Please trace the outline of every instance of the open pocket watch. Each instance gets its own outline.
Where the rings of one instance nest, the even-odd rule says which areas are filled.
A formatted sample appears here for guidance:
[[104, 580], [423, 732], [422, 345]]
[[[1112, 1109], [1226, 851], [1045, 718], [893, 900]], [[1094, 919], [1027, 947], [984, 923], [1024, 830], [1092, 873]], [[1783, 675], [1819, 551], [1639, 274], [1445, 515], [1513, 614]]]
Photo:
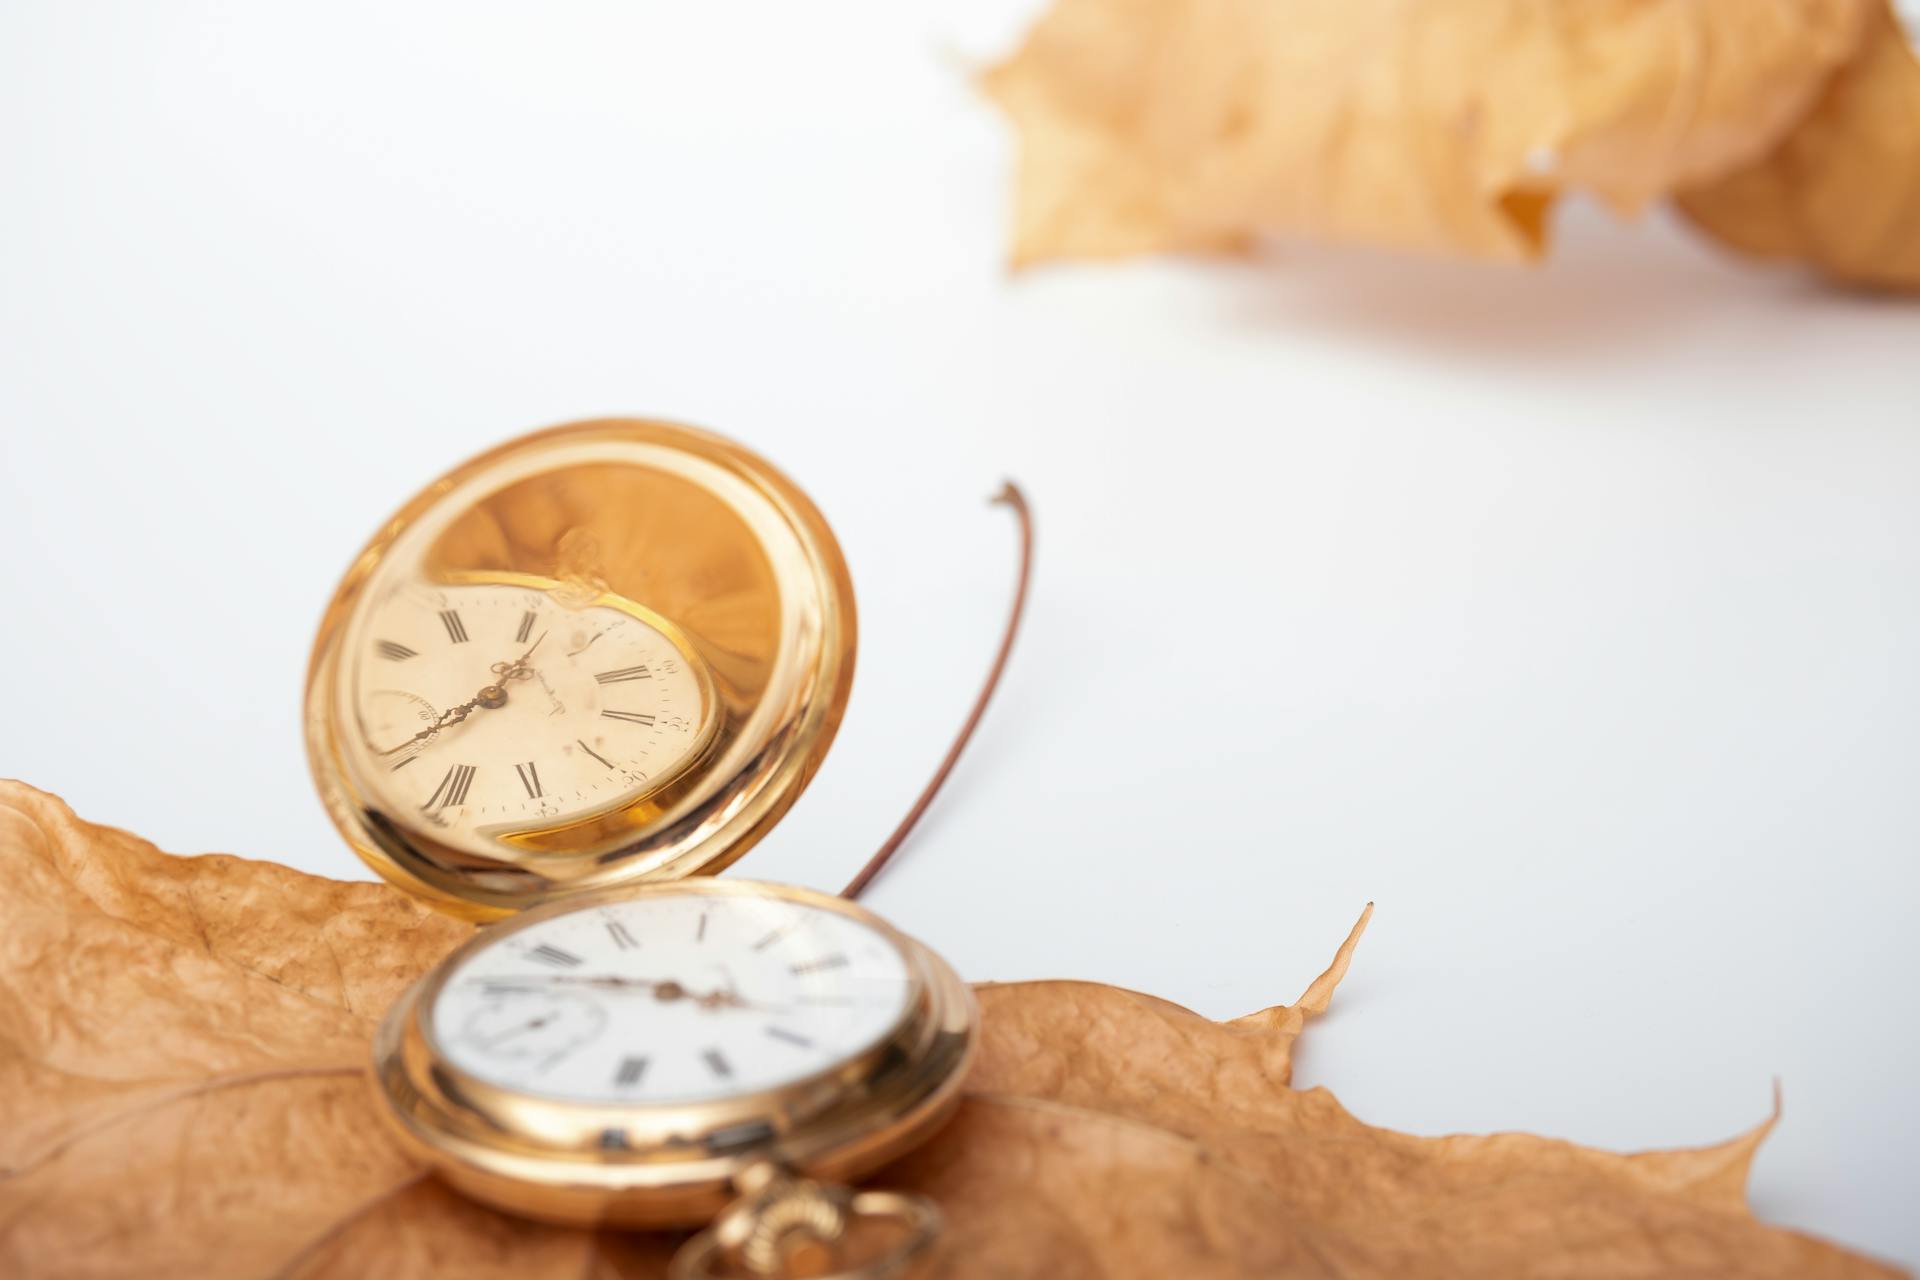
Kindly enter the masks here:
[[765, 834], [799, 796], [832, 740], [848, 696], [856, 640], [852, 586], [830, 529], [802, 492], [756, 455], [708, 433], [654, 422], [603, 420], [557, 428], [512, 441], [456, 468], [400, 508], [353, 563], [324, 615], [308, 675], [305, 716], [310, 761], [329, 814], [358, 854], [388, 880], [439, 908], [487, 924], [396, 1003], [375, 1038], [374, 1081], [400, 1137], [456, 1189], [508, 1212], [565, 1223], [655, 1228], [712, 1224], [680, 1250], [676, 1275], [778, 1274], [795, 1245], [828, 1250], [864, 1218], [881, 1245], [837, 1275], [895, 1274], [938, 1231], [937, 1211], [919, 1197], [842, 1187], [925, 1141], [953, 1111], [975, 1036], [972, 993], [936, 954], [849, 901], [808, 890], [713, 877]]

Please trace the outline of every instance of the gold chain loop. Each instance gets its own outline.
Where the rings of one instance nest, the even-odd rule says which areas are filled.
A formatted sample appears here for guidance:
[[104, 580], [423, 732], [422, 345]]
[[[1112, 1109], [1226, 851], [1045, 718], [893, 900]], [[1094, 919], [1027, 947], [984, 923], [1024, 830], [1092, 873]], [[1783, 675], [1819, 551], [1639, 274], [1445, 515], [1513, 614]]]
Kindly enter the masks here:
[[[769, 1163], [747, 1169], [735, 1182], [743, 1194], [704, 1231], [689, 1240], [673, 1258], [670, 1280], [724, 1280], [729, 1276], [779, 1278], [804, 1274], [812, 1280], [893, 1280], [924, 1253], [940, 1230], [939, 1214], [928, 1199], [903, 1193], [853, 1190], [800, 1177]], [[844, 1266], [837, 1254], [852, 1222], [861, 1218], [894, 1221], [902, 1228], [901, 1238], [880, 1257]]]

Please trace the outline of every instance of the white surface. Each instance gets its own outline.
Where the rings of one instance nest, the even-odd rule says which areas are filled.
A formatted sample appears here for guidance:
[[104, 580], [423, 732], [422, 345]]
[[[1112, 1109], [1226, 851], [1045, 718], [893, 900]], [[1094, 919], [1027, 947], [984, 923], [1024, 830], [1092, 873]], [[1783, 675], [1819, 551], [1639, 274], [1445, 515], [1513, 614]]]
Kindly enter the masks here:
[[1037, 502], [1042, 545], [1030, 623], [999, 703], [920, 840], [869, 901], [980, 980], [1072, 975], [1130, 984], [1223, 1016], [1296, 996], [1370, 897], [1381, 905], [1333, 1015], [1308, 1036], [1299, 1070], [1368, 1120], [1424, 1133], [1522, 1128], [1623, 1149], [1717, 1141], [1763, 1118], [1777, 1077], [1787, 1106], [1754, 1181], [1763, 1215], [1920, 1261], [1916, 891], [1920, 822], [1920, 307], [1843, 295], [1722, 260], [1670, 225], [1620, 229], [1574, 210], [1553, 266], [1536, 273], [1288, 253], [1261, 267], [1147, 265], [1003, 277], [1009, 145], [999, 119], [966, 88], [963, 59], [1009, 40], [1024, 5], [14, 4], [0, 10], [0, 590], [8, 605], [0, 766], [176, 850], [237, 849], [341, 877], [360, 874], [308, 791], [296, 703], [311, 628], [349, 554], [398, 501], [453, 461], [524, 428], [597, 413], [644, 412], [713, 425], [767, 452], [813, 492], [842, 536], [862, 594], [863, 663], [843, 735], [810, 794], [743, 870], [833, 888], [881, 838], [940, 754], [987, 660], [1012, 571], [1009, 520], [980, 501], [1011, 473]]

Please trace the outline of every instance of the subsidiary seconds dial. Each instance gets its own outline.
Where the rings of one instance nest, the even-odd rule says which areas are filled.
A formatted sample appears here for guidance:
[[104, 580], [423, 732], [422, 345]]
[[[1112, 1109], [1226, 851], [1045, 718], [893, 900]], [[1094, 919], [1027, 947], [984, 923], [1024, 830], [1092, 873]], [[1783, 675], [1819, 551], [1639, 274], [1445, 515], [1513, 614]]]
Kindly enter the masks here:
[[711, 737], [715, 715], [699, 659], [673, 634], [671, 625], [634, 606], [602, 600], [572, 608], [547, 590], [513, 584], [463, 584], [434, 589], [406, 585], [374, 603], [359, 630], [359, 651], [351, 656], [360, 766], [368, 784], [397, 813], [411, 814], [444, 842], [480, 853], [497, 853], [496, 837], [591, 818], [631, 803], [669, 782], [697, 758]]

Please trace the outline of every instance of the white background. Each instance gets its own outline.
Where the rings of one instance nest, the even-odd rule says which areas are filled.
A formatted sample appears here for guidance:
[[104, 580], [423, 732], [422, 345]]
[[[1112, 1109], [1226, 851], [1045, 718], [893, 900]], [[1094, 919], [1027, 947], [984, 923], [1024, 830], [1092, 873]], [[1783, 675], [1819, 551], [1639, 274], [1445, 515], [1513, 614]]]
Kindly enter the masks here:
[[1255, 267], [1171, 264], [1003, 273], [1010, 139], [966, 75], [1019, 32], [1027, 4], [85, 4], [13, 1], [0, 10], [0, 767], [178, 851], [237, 850], [336, 876], [362, 875], [309, 791], [297, 703], [311, 629], [350, 553], [419, 484], [488, 443], [559, 419], [637, 412], [705, 423], [760, 448], [813, 492], [842, 537], [862, 594], [862, 666], [841, 741], [793, 817], [742, 866], [756, 876], [836, 887], [879, 841], [937, 759], [983, 671], [1009, 592], [1011, 521], [981, 500], [1012, 474], [1035, 499], [1042, 543], [1030, 622], [1001, 699], [922, 837], [869, 901], [981, 980], [1077, 975], [1146, 989], [1223, 1017], [1296, 996], [1370, 897], [1381, 905], [1334, 1012], [1306, 1041], [1299, 1083], [1328, 1085], [1365, 1120], [1422, 1133], [1520, 1128], [1622, 1149], [1719, 1141], [1763, 1118], [1777, 1077], [1786, 1111], [1754, 1180], [1763, 1215], [1920, 1261], [1916, 890], [1920, 888], [1920, 310], [1729, 262], [1664, 220], [1629, 228], [1571, 209], [1552, 265], [1532, 272], [1288, 250]]

